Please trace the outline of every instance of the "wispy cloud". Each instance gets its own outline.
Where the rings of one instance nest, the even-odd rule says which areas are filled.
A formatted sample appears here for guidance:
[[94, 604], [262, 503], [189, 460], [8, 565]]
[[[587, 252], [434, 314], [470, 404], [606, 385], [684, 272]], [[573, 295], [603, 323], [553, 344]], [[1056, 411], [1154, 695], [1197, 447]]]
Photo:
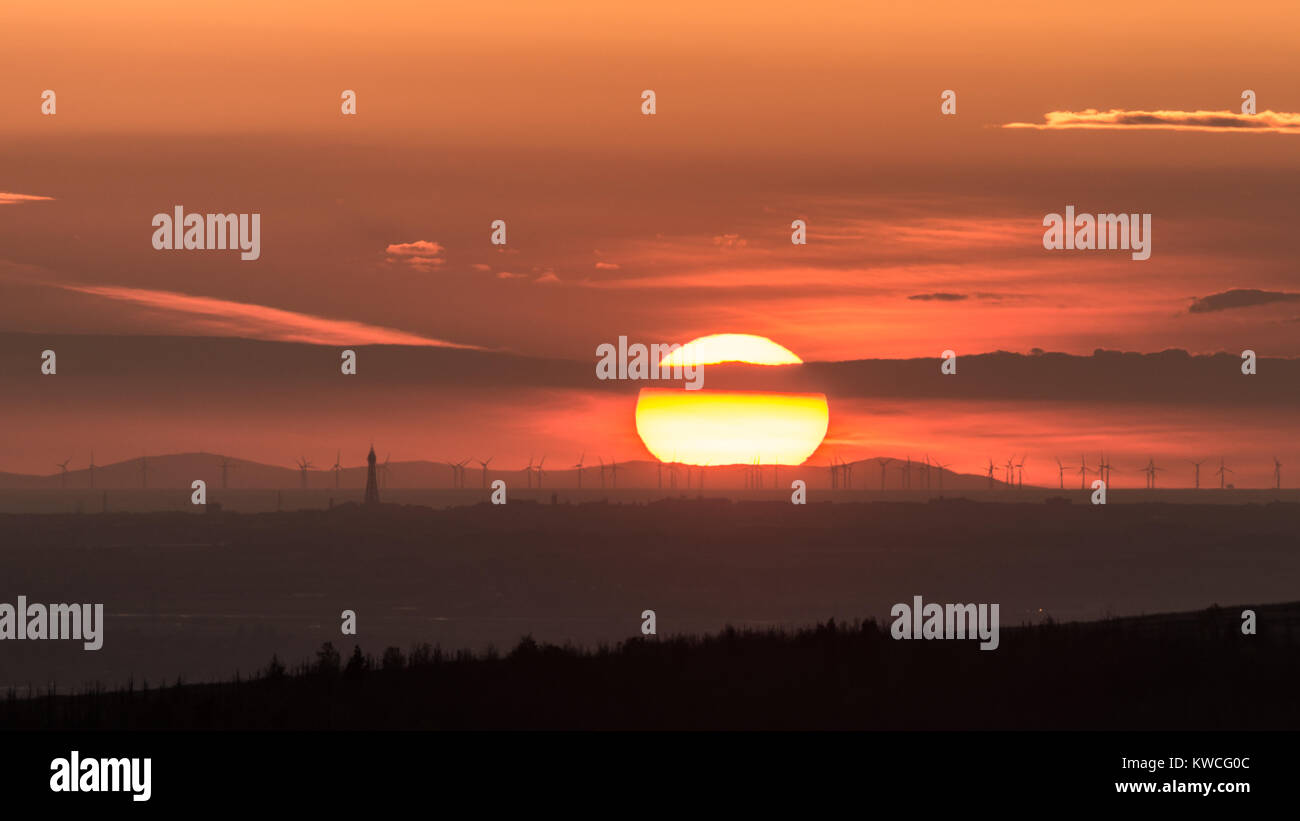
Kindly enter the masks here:
[[1268, 111], [1252, 115], [1229, 111], [1131, 110], [1113, 109], [1106, 111], [1088, 109], [1081, 111], [1054, 111], [1046, 113], [1044, 123], [1013, 122], [1004, 124], [1002, 128], [1013, 128], [1043, 130], [1088, 129], [1115, 130], [1169, 130], [1211, 132], [1300, 133], [1300, 114]]
[[1268, 291], [1256, 289], [1233, 289], [1196, 299], [1189, 308], [1189, 313], [1205, 313], [1279, 303], [1300, 301], [1300, 293]]
[[916, 294], [908, 297], [909, 300], [920, 301], [959, 301], [968, 299], [968, 295], [960, 293], [937, 292], [937, 293]]
[[334, 319], [259, 305], [165, 291], [115, 286], [60, 284], [60, 288], [183, 316], [189, 320], [187, 330], [204, 335], [221, 335], [255, 339], [325, 345], [355, 345], [380, 344], [478, 349], [478, 346], [459, 344], [394, 329], [348, 320]]
[[37, 201], [51, 201], [55, 198], [35, 195], [29, 195], [7, 192], [0, 192], [0, 205], [7, 205]]

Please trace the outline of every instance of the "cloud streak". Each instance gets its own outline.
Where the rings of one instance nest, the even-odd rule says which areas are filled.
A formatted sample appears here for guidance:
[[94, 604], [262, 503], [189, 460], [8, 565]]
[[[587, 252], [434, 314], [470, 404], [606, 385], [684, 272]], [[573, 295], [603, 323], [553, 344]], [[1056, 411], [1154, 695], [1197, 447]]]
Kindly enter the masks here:
[[35, 195], [29, 195], [7, 192], [0, 192], [0, 205], [9, 205], [37, 201], [51, 201], [55, 198]]
[[967, 294], [943, 292], [935, 292], [937, 293], [916, 294], [908, 297], [909, 300], [918, 301], [962, 301], [968, 298]]
[[1055, 111], [1047, 112], [1042, 123], [1015, 122], [1003, 124], [1001, 128], [1044, 130], [1090, 129], [1097, 130], [1168, 130], [1225, 133], [1239, 132], [1300, 134], [1300, 113], [1266, 111], [1251, 115], [1231, 111], [1131, 110], [1113, 109], [1106, 111], [1087, 109], [1082, 111]]
[[1268, 291], [1257, 289], [1234, 289], [1196, 299], [1189, 309], [1189, 313], [1205, 313], [1259, 306], [1269, 304], [1300, 301], [1300, 293]]
[[113, 286], [58, 284], [61, 289], [100, 297], [186, 317], [202, 335], [232, 336], [253, 339], [321, 345], [400, 345], [483, 350], [477, 346], [454, 343], [394, 329], [348, 320], [334, 319], [259, 305], [165, 291]]

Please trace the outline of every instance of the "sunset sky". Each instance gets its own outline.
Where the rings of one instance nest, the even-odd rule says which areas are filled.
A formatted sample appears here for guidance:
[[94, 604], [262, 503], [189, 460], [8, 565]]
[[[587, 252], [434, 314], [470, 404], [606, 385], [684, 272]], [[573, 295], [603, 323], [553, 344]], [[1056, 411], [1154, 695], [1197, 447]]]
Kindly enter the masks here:
[[[164, 2], [5, 4], [0, 28], [0, 332], [227, 336], [329, 345], [450, 345], [550, 359], [590, 360], [597, 345], [627, 337], [680, 344], [712, 332], [766, 335], [809, 361], [924, 357], [1034, 348], [1088, 355], [1097, 348], [1300, 357], [1300, 284], [1293, 244], [1300, 213], [1300, 89], [1295, 80], [1300, 10], [1293, 2], [1233, 4], [1183, 2], [1062, 4], [876, 3], [315, 3], [308, 10], [238, 0], [202, 6]], [[261, 259], [241, 262], [236, 252], [154, 251], [150, 218], [180, 204], [188, 211], [262, 214]], [[1044, 251], [1042, 218], [1073, 204], [1079, 213], [1152, 213], [1152, 258], [1134, 262], [1125, 251]], [[938, 442], [977, 463], [975, 444], [951, 442], [938, 424], [873, 438], [832, 408], [831, 437], [865, 456]], [[41, 433], [0, 469], [49, 472]], [[608, 427], [630, 457], [642, 458], [625, 408]], [[248, 440], [243, 456], [287, 463], [289, 447]], [[179, 438], [138, 436], [131, 449], [186, 448]], [[1259, 117], [1240, 117], [1242, 90], [1256, 92]], [[490, 223], [507, 221], [508, 246], [490, 246]], [[790, 244], [791, 220], [807, 221], [808, 245]], [[465, 432], [486, 448], [517, 433]], [[342, 90], [357, 91], [357, 116], [340, 115]], [[940, 115], [942, 90], [957, 91], [957, 116]], [[57, 91], [57, 115], [41, 116], [42, 90]], [[657, 114], [641, 115], [641, 90], [657, 92]], [[556, 447], [582, 446], [556, 421]], [[27, 424], [12, 404], [6, 422]], [[557, 408], [592, 408], [590, 397]], [[213, 437], [241, 447], [236, 432]]]

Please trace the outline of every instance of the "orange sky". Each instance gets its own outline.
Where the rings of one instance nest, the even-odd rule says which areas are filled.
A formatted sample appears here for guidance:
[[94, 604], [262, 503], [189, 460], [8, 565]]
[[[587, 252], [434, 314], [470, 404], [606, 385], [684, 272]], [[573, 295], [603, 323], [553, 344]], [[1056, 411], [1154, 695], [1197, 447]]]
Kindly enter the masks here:
[[[582, 360], [619, 335], [674, 343], [717, 332], [766, 334], [808, 360], [930, 356], [998, 350], [1258, 351], [1267, 356], [1300, 356], [1300, 280], [1294, 261], [1300, 134], [1186, 129], [1184, 112], [1238, 111], [1243, 88], [1257, 92], [1259, 112], [1300, 113], [1293, 58], [1300, 42], [1300, 8], [1293, 3], [1102, 2], [1080, 7], [1039, 2], [973, 3], [533, 3], [322, 2], [303, 7], [234, 0], [222, 4], [6, 2], [0, 20], [0, 331], [229, 335], [338, 344], [405, 340]], [[150, 217], [180, 204], [192, 211], [262, 213], [262, 256], [254, 262], [218, 252], [165, 252], [150, 247]], [[1072, 204], [1081, 212], [1151, 212], [1155, 226], [1152, 259], [1137, 263], [1121, 253], [1044, 251], [1042, 217]], [[1123, 125], [1105, 130], [1001, 127], [1087, 110], [1171, 113], [1160, 130]], [[1227, 299], [1194, 302], [1233, 290], [1266, 291], [1260, 304], [1240, 306]], [[492, 219], [509, 223], [506, 249], [488, 244]], [[790, 220], [808, 221], [809, 245], [790, 245]], [[341, 90], [358, 91], [358, 116], [339, 115]], [[941, 90], [958, 91], [957, 117], [939, 115]], [[41, 116], [40, 93], [57, 90], [58, 115]], [[640, 115], [640, 92], [657, 91], [657, 115]]]

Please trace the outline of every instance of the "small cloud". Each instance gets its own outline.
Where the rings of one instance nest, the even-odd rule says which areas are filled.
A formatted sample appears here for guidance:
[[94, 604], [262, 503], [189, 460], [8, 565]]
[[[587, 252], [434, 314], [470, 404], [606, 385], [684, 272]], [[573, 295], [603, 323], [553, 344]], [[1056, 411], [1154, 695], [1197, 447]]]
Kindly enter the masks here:
[[37, 201], [51, 201], [55, 198], [35, 195], [28, 195], [6, 192], [0, 192], [0, 205], [6, 205]]
[[446, 261], [438, 257], [444, 249], [439, 243], [421, 240], [408, 243], [389, 244], [385, 249], [388, 264], [400, 263], [417, 272], [428, 273], [434, 271]]
[[431, 272], [441, 266], [445, 261], [438, 258], [414, 257], [404, 260], [412, 270], [425, 273]]
[[477, 271], [486, 272], [491, 270], [491, 266], [488, 264], [480, 263], [476, 263], [472, 265], [473, 269]]
[[386, 247], [386, 253], [392, 256], [435, 256], [441, 253], [444, 249], [438, 242], [422, 241], [415, 242], [391, 244]]
[[1189, 313], [1204, 313], [1243, 308], [1276, 303], [1300, 301], [1300, 293], [1268, 291], [1256, 289], [1233, 289], [1205, 297], [1195, 299], [1189, 309]]
[[713, 237], [713, 243], [719, 247], [728, 248], [744, 248], [747, 244], [747, 240], [741, 238], [739, 234], [724, 234]]
[[541, 284], [559, 283], [561, 281], [555, 273], [551, 271], [550, 270], [535, 280], [536, 283]]
[[961, 301], [969, 298], [967, 294], [940, 292], [935, 293], [919, 294], [909, 296], [908, 300], [927, 301]]
[[1231, 111], [1131, 110], [1113, 109], [1106, 111], [1087, 109], [1082, 111], [1052, 111], [1045, 114], [1043, 123], [1016, 122], [1003, 124], [1003, 128], [1046, 130], [1082, 129], [1113, 130], [1169, 130], [1211, 132], [1300, 133], [1300, 113], [1266, 111], [1251, 115]]
[[507, 271], [500, 271], [495, 275], [500, 279], [515, 279], [526, 278], [526, 275], [514, 273]]
[[601, 261], [597, 261], [594, 267], [598, 270], [619, 270], [621, 265]]

